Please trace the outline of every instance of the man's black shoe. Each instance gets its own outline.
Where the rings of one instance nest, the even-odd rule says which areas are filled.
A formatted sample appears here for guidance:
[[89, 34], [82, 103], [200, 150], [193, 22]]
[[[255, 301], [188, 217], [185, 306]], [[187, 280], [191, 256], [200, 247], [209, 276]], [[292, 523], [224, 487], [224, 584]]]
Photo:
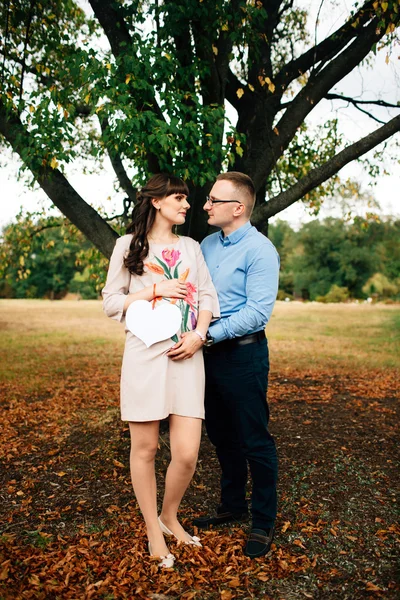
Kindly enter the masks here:
[[270, 550], [274, 535], [274, 527], [266, 530], [260, 529], [252, 529], [247, 541], [244, 552], [244, 554], [250, 558], [254, 558], [266, 555]]
[[211, 525], [216, 526], [229, 523], [234, 524], [239, 524], [246, 521], [249, 517], [248, 513], [235, 513], [228, 511], [220, 511], [218, 509], [216, 514], [202, 517], [195, 518], [193, 521], [193, 525], [201, 529], [208, 529]]

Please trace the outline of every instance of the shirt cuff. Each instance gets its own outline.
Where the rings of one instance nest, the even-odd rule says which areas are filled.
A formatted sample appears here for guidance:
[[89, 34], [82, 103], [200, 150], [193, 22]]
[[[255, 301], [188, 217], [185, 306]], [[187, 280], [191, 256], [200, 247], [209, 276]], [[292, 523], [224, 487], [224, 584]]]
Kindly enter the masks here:
[[209, 331], [215, 343], [218, 343], [226, 339], [228, 339], [228, 336], [226, 332], [222, 321], [217, 321], [219, 322], [214, 323], [209, 326]]

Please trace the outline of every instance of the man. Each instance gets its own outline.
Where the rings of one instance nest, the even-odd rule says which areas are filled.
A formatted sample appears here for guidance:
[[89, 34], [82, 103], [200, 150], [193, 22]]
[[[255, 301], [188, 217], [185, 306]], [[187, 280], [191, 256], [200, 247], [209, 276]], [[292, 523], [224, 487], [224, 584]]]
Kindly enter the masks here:
[[271, 315], [278, 289], [279, 257], [272, 243], [252, 226], [249, 221], [255, 200], [255, 189], [252, 181], [247, 175], [237, 172], [229, 172], [218, 176], [204, 207], [208, 215], [208, 224], [222, 228], [220, 232], [210, 235], [202, 242], [201, 247], [219, 297], [221, 318], [209, 327], [205, 349], [206, 389], [205, 393], [206, 427], [209, 438], [215, 447], [222, 471], [221, 482], [221, 502], [215, 515], [194, 519], [194, 525], [203, 529], [213, 525], [242, 522], [249, 516], [245, 494], [248, 464], [252, 480], [252, 529], [245, 546], [245, 554], [252, 558], [264, 555], [269, 551], [273, 539], [276, 514], [276, 488], [278, 465], [275, 443], [268, 431], [269, 410], [266, 398], [269, 366], [268, 347], [264, 329]]

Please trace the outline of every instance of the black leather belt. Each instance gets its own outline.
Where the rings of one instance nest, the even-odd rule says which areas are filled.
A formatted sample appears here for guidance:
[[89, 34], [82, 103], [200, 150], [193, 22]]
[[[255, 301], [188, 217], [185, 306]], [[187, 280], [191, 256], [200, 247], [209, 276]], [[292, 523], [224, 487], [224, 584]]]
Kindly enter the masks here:
[[220, 351], [232, 349], [235, 347], [243, 345], [255, 343], [266, 339], [264, 330], [258, 332], [239, 337], [225, 340], [207, 347], [206, 345], [203, 350], [207, 353], [219, 352]]

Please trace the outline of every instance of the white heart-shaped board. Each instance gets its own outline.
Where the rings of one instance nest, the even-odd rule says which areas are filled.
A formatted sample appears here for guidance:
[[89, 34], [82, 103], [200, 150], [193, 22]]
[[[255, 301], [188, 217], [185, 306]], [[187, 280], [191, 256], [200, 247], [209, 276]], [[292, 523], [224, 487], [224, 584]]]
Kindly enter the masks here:
[[176, 305], [164, 303], [158, 306], [153, 309], [152, 303], [144, 300], [137, 300], [130, 304], [126, 312], [126, 326], [128, 330], [144, 342], [147, 347], [157, 342], [170, 338], [177, 333], [181, 324], [182, 317], [181, 312]]

